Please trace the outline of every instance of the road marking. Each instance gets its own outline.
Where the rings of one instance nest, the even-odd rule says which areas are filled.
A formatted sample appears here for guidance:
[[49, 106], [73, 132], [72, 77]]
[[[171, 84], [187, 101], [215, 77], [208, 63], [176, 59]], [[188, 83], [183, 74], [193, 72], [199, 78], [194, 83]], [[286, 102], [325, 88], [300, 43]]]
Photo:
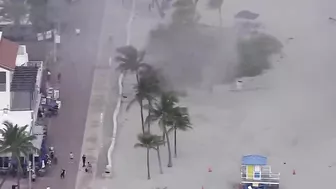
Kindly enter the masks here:
[[112, 65], [112, 57], [109, 57], [109, 67], [113, 66]]
[[104, 119], [104, 114], [102, 112], [100, 115], [100, 123], [102, 124], [104, 120], [103, 117]]

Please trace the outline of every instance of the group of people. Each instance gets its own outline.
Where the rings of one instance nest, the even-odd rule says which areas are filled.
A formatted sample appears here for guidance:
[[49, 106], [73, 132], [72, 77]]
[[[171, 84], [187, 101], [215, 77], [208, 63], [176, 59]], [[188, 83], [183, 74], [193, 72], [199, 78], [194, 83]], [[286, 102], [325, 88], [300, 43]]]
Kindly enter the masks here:
[[[84, 153], [82, 156], [82, 167], [85, 168], [85, 172], [90, 173], [92, 173], [92, 167], [91, 163], [86, 161], [86, 156]], [[62, 169], [60, 174], [60, 178], [63, 179], [64, 179], [66, 174], [66, 170], [64, 169]], [[74, 156], [72, 152], [69, 153], [70, 163], [73, 163], [74, 159]]]
[[58, 159], [57, 158], [55, 154], [54, 147], [50, 147], [49, 150], [49, 154], [47, 156], [48, 161], [50, 164], [51, 166], [51, 163], [57, 164]]
[[90, 162], [87, 162], [86, 164], [86, 156], [84, 153], [82, 156], [82, 168], [83, 166], [85, 168], [85, 172], [87, 172], [91, 173], [92, 171], [92, 164], [91, 166]]

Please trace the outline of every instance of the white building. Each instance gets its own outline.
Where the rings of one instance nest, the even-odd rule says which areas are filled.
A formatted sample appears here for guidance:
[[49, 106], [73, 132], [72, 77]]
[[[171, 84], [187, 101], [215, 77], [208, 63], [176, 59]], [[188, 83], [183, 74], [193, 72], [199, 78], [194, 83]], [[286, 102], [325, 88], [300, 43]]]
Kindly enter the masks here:
[[[9, 121], [20, 126], [28, 125], [27, 132], [32, 133], [34, 129], [33, 128], [37, 119], [37, 115], [41, 97], [40, 90], [42, 78], [43, 66], [42, 61], [29, 62], [25, 46], [16, 43], [3, 38], [0, 31], [0, 129], [4, 128], [3, 121]], [[37, 148], [41, 148], [42, 139], [38, 136], [39, 140], [34, 142]], [[6, 167], [4, 158], [0, 158], [0, 167]], [[4, 157], [4, 154], [0, 155]]]
[[20, 126], [29, 125], [29, 133], [34, 122], [37, 118], [37, 112], [41, 96], [40, 95], [40, 91], [42, 76], [42, 62], [30, 62], [29, 63], [25, 45], [19, 45], [2, 37], [1, 32], [0, 33], [0, 129], [3, 128], [2, 123], [3, 121], [7, 120]]

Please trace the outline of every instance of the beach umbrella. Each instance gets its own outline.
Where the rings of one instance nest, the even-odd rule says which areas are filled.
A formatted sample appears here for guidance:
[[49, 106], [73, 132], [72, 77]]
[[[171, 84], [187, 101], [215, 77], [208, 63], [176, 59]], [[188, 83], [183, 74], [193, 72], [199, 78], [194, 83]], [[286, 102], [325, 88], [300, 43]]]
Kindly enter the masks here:
[[252, 12], [247, 10], [245, 10], [238, 12], [235, 16], [235, 18], [239, 19], [254, 20], [259, 17], [259, 14], [255, 13]]

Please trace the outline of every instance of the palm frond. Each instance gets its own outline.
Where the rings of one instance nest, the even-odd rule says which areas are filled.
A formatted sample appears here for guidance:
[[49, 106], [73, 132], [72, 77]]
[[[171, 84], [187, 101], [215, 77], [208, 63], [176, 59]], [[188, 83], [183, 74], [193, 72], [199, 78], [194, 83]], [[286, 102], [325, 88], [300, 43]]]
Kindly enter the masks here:
[[7, 128], [13, 128], [14, 127], [13, 123], [7, 120], [6, 119], [3, 123], [3, 125]]
[[139, 75], [143, 77], [147, 75], [153, 70], [153, 68], [150, 64], [143, 62], [137, 62], [138, 64], [137, 63], [138, 67], [138, 71]]
[[[127, 63], [128, 61], [128, 59], [124, 57], [120, 56], [116, 56], [115, 59], [116, 62], [123, 63]], [[118, 67], [118, 68], [122, 65], [124, 64], [120, 64]]]
[[143, 144], [139, 143], [136, 143], [134, 146], [134, 148], [141, 148], [139, 147], [143, 148], [147, 148], [147, 146]]
[[171, 121], [173, 122], [172, 126], [176, 129], [180, 130], [185, 131], [192, 128], [191, 122], [190, 121], [190, 117], [188, 113], [188, 109], [185, 107], [175, 107], [173, 110], [173, 115], [172, 113]]
[[116, 49], [116, 50], [118, 53], [128, 57], [133, 57], [138, 55], [137, 49], [134, 47], [130, 45], [126, 46], [123, 46]]
[[143, 62], [145, 55], [145, 51], [138, 51], [135, 47], [131, 46], [124, 46], [116, 49], [116, 50], [119, 55], [116, 57], [115, 58], [116, 61], [120, 63], [120, 64], [118, 67], [119, 70], [126, 71], [128, 70], [132, 72], [137, 72], [141, 69], [143, 69], [149, 66], [148, 64], [144, 63]]
[[146, 54], [146, 52], [144, 51], [139, 51], [138, 53], [138, 57], [137, 62], [139, 63], [143, 62], [144, 58]]
[[1, 145], [0, 149], [0, 153], [7, 153], [18, 154], [19, 157], [21, 155], [19, 154], [28, 155], [27, 156], [31, 153], [38, 150], [37, 148], [33, 146], [32, 141], [37, 138], [36, 137], [35, 135], [31, 135], [30, 136], [28, 132], [26, 132], [28, 125], [22, 126], [24, 127], [19, 127], [18, 125], [14, 125], [10, 122], [7, 121], [3, 123], [6, 127], [1, 130], [1, 134], [3, 138], [4, 139], [0, 140]]
[[160, 136], [151, 134], [147, 132], [145, 133], [141, 133], [137, 135], [139, 143], [137, 143], [136, 142], [135, 147], [139, 147], [148, 148], [156, 149], [156, 147], [164, 144], [164, 142]]

